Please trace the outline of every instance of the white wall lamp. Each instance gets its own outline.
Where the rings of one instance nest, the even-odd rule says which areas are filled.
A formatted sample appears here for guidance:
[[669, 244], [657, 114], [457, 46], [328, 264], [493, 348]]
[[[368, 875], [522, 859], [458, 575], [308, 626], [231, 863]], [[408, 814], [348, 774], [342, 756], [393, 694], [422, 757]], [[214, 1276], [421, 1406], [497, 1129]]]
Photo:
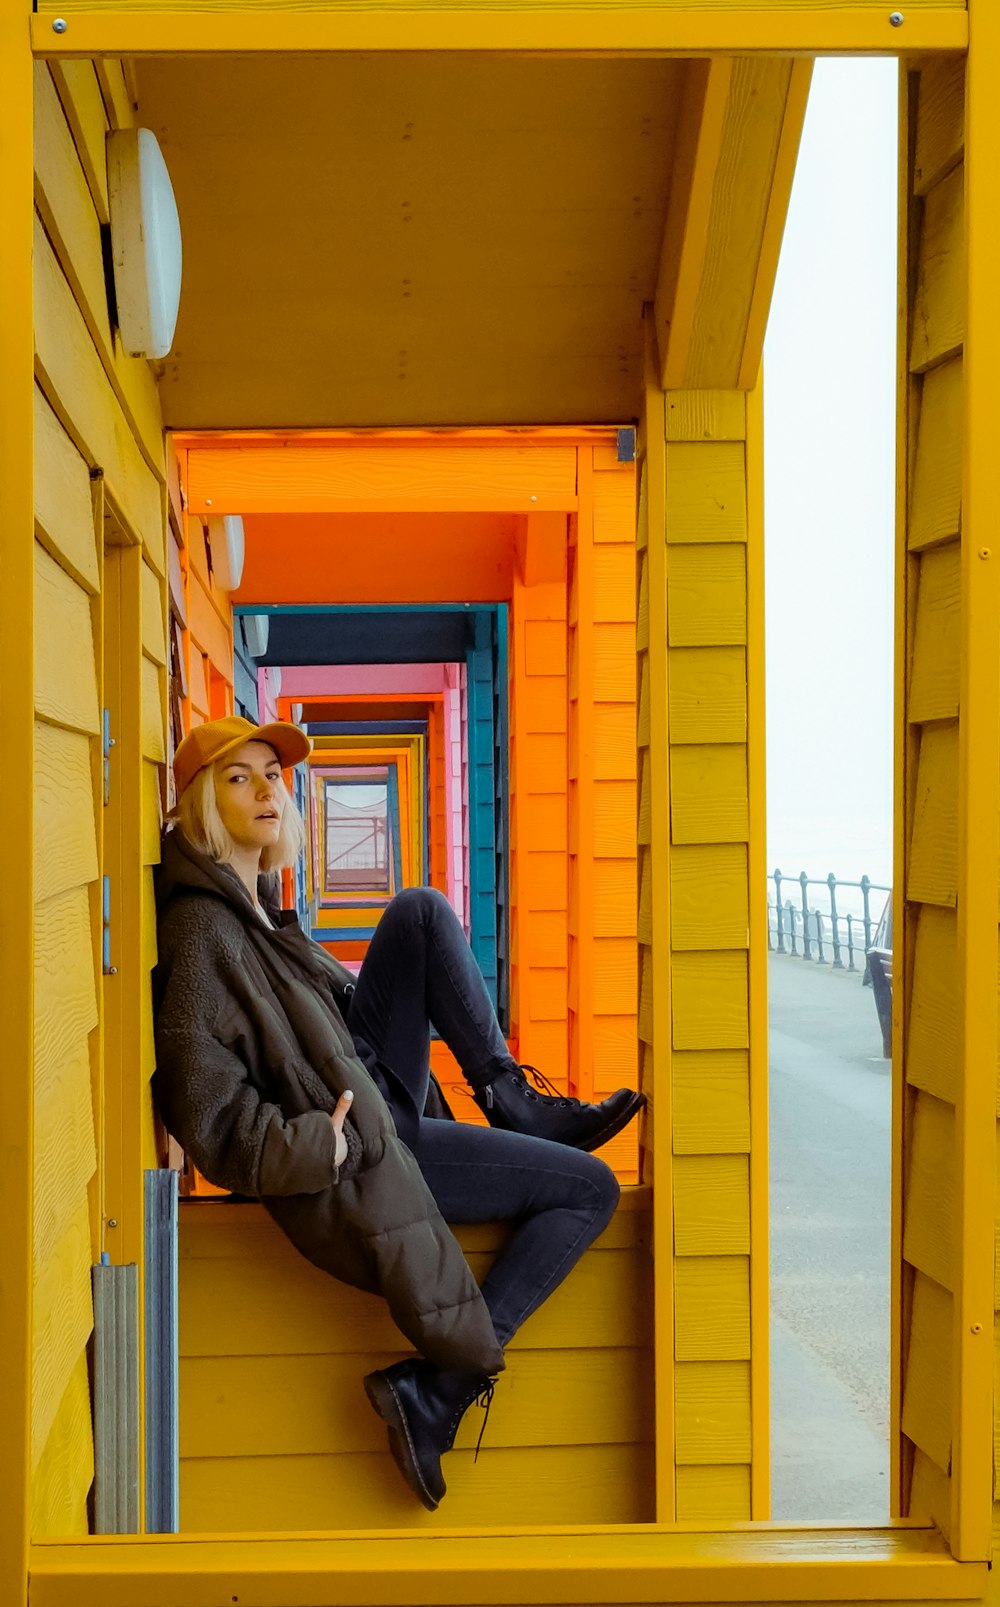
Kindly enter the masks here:
[[182, 252], [180, 224], [173, 189], [158, 141], [150, 129], [114, 130], [107, 135], [107, 158], [112, 257], [119, 330], [128, 355], [150, 358], [164, 358], [170, 350], [176, 325], [181, 288]]
[[243, 519], [237, 515], [209, 517], [208, 529], [213, 577], [217, 586], [228, 592], [235, 591], [241, 582], [245, 557], [245, 537]]
[[247, 649], [251, 656], [257, 658], [262, 657], [267, 651], [269, 635], [269, 614], [244, 614], [242, 618], [244, 638]]

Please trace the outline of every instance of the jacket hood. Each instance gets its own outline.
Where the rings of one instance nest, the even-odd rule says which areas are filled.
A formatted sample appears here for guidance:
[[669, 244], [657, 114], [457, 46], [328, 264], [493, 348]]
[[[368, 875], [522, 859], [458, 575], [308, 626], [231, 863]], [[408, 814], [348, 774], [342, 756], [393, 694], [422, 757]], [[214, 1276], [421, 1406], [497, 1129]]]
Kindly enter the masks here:
[[[242, 881], [230, 866], [214, 861], [190, 842], [176, 825], [164, 834], [161, 847], [161, 861], [155, 872], [154, 883], [157, 908], [161, 916], [169, 902], [176, 894], [191, 891], [208, 894], [222, 899], [239, 913], [256, 922], [257, 918], [249, 895]], [[276, 871], [261, 876], [258, 880], [258, 897], [268, 910], [277, 909], [280, 902], [280, 879]]]

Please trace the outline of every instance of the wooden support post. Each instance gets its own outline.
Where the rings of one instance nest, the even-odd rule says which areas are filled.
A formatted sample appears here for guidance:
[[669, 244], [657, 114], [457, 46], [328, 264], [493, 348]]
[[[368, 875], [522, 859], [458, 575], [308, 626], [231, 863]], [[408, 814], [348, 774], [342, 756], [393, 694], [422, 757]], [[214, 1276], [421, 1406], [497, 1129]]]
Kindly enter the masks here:
[[0, 174], [6, 215], [0, 237], [0, 551], [3, 579], [0, 591], [0, 732], [4, 754], [17, 779], [8, 799], [6, 824], [16, 851], [9, 856], [0, 911], [0, 951], [3, 955], [4, 1079], [5, 1116], [0, 1133], [0, 1213], [4, 1226], [5, 1250], [0, 1262], [0, 1433], [6, 1472], [4, 1500], [0, 1505], [0, 1599], [14, 1607], [26, 1603], [29, 1518], [31, 1364], [33, 1075], [33, 900], [34, 896], [33, 835], [33, 338], [32, 238], [33, 218], [32, 112], [33, 74], [26, 12], [15, 0], [2, 0], [0, 7], [0, 57], [4, 64], [4, 86], [0, 101]]

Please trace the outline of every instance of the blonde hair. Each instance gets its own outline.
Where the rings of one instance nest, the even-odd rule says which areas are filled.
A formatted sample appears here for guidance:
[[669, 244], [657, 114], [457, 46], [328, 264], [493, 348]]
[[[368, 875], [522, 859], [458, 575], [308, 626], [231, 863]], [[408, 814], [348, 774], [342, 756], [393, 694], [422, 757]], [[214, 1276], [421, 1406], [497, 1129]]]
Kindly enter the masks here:
[[[197, 848], [219, 863], [229, 863], [233, 858], [235, 844], [221, 817], [216, 800], [214, 766], [209, 763], [200, 769], [181, 795], [172, 814], [187, 839]], [[261, 850], [260, 873], [293, 867], [306, 846], [306, 830], [301, 816], [281, 778], [279, 782], [280, 794], [284, 801], [279, 834], [274, 844]]]

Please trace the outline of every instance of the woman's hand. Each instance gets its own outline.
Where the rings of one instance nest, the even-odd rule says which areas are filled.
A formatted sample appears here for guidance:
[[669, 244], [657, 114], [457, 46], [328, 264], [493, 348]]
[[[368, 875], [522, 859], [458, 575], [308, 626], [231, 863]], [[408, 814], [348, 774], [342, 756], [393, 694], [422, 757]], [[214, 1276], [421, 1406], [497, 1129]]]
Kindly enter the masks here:
[[352, 1091], [346, 1091], [339, 1099], [331, 1118], [335, 1135], [335, 1165], [338, 1169], [346, 1160], [348, 1155], [348, 1146], [343, 1130], [345, 1121], [354, 1097]]

